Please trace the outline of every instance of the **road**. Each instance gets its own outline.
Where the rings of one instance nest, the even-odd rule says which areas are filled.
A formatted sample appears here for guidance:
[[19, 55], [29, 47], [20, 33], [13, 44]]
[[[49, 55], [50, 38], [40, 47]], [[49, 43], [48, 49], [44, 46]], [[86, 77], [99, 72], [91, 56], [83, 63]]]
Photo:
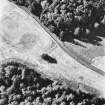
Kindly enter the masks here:
[[[71, 50], [71, 51], [64, 47], [64, 46], [56, 37], [56, 36], [50, 33], [47, 28], [46, 29], [34, 15], [34, 19], [32, 15], [32, 14], [26, 12], [9, 2], [5, 2], [2, 6], [2, 2], [6, 1], [7, 0], [3, 0], [0, 5], [0, 13], [1, 11], [0, 18], [0, 62], [4, 61], [4, 63], [13, 59], [13, 62], [16, 62], [18, 58], [19, 59], [24, 62], [27, 62], [36, 66], [37, 66], [38, 71], [39, 71], [54, 78], [60, 79], [63, 78], [63, 80], [68, 80], [71, 87], [74, 87], [83, 91], [85, 91], [99, 95], [101, 94], [104, 98], [105, 96], [105, 84], [104, 86], [105, 80], [105, 72], [93, 66], [83, 58]], [[56, 59], [57, 63], [50, 63], [46, 61], [40, 57], [44, 54], [48, 54], [51, 57], [55, 59]]]
[[27, 8], [23, 7], [20, 8], [24, 9], [27, 13], [31, 14], [31, 15], [42, 27], [43, 29], [44, 27], [44, 29], [56, 42], [62, 49], [63, 50], [71, 57], [72, 57], [77, 61], [83, 65], [96, 72], [103, 76], [105, 76], [105, 74], [104, 70], [99, 69], [96, 67], [92, 65], [91, 64], [88, 60], [87, 62], [87, 59], [84, 57], [75, 52], [75, 51], [69, 49], [71, 48], [67, 49], [64, 45], [63, 42], [62, 42], [58, 39], [57, 39], [56, 35], [50, 32], [45, 26], [41, 24], [37, 17], [34, 15], [33, 16]]

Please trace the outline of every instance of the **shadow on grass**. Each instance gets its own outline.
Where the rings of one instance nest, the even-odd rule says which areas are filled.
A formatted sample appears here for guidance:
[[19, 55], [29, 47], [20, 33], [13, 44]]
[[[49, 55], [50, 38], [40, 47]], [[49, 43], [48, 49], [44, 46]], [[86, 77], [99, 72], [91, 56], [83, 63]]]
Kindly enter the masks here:
[[99, 27], [95, 28], [89, 28], [90, 32], [90, 34], [86, 34], [85, 32], [81, 32], [79, 37], [74, 37], [73, 33], [70, 33], [68, 32], [64, 35], [63, 40], [65, 42], [70, 42], [74, 44], [75, 44], [74, 39], [76, 39], [80, 41], [88, 43], [99, 46], [102, 46], [100, 42], [101, 42], [104, 37], [105, 39], [105, 25], [101, 24], [100, 23]]

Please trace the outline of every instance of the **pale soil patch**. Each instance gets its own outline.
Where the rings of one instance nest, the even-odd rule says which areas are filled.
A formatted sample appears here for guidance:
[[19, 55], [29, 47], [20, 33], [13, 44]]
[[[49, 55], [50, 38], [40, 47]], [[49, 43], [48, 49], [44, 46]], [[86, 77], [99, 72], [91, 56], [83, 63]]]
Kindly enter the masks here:
[[91, 64], [99, 68], [105, 72], [105, 56], [98, 56], [100, 57], [95, 57], [92, 61], [93, 63]]
[[[33, 49], [21, 52], [17, 51], [14, 46], [11, 49], [13, 52], [8, 51], [9, 48], [10, 50], [10, 46], [6, 47], [5, 48], [5, 52], [3, 49], [2, 52], [3, 54], [4, 52], [5, 58], [1, 58], [5, 60], [7, 58], [16, 58], [20, 59], [24, 61], [30, 62], [30, 63], [38, 65], [39, 68], [41, 72], [45, 73], [49, 75], [49, 74], [53, 75], [53, 73], [56, 78], [59, 78], [59, 76], [66, 78], [66, 79], [74, 82], [75, 83], [76, 81], [77, 88], [80, 88], [79, 84], [82, 84], [84, 89], [85, 89], [85, 85], [86, 86], [92, 87], [92, 93], [97, 93], [98, 89], [101, 93], [105, 93], [104, 87], [105, 87], [103, 84], [105, 81], [105, 77], [101, 75], [96, 72], [93, 71], [89, 68], [83, 65], [75, 59], [68, 54], [67, 53], [64, 49], [60, 44], [59, 45], [57, 41], [58, 40], [54, 41], [55, 39], [50, 37], [52, 36], [46, 31], [44, 29], [41, 25], [42, 24], [38, 23], [35, 19], [33, 19], [30, 15], [28, 19], [27, 17], [27, 21], [24, 21], [28, 24], [23, 24], [28, 26], [28, 28], [26, 26], [25, 29], [25, 33], [30, 26], [33, 29], [29, 30], [28, 31], [31, 32], [36, 33], [38, 34], [34, 34], [38, 37], [37, 43], [34, 47]], [[55, 57], [57, 60], [57, 64], [49, 64], [51, 63], [41, 64], [43, 63], [38, 60], [41, 59], [41, 55], [44, 53], [46, 53], [53, 57]], [[51, 49], [52, 42], [56, 42], [55, 43], [57, 47], [53, 50], [51, 52], [52, 47]], [[80, 76], [81, 77], [85, 78], [84, 79], [79, 81]], [[91, 88], [89, 91], [86, 87], [87, 91], [91, 92]], [[21, 30], [21, 32], [23, 31], [23, 27]], [[51, 51], [50, 53], [50, 54], [47, 52]], [[17, 30], [16, 33], [18, 33]], [[23, 36], [23, 33], [21, 33], [22, 34]], [[72, 55], [74, 55], [73, 53]], [[44, 62], [46, 62], [45, 60]], [[23, 13], [24, 15], [24, 12]], [[101, 82], [98, 82], [99, 81]]]

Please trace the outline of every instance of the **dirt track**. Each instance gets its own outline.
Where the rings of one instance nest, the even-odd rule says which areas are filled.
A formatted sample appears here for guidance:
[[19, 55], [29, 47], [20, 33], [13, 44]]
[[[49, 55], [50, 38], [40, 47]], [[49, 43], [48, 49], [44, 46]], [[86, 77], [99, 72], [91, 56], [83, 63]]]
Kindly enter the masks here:
[[[64, 51], [66, 50], [63, 46], [63, 50], [61, 47], [62, 47], [59, 41], [56, 43], [55, 39], [52, 39], [47, 32], [43, 29], [41, 25], [30, 16], [22, 10], [13, 5], [8, 7], [11, 11], [7, 10], [6, 14], [5, 13], [3, 9], [3, 12], [2, 12], [2, 8], [0, 11], [5, 14], [9, 16], [9, 12], [13, 14], [14, 17], [11, 19], [14, 19], [10, 22], [14, 21], [17, 22], [17, 26], [18, 25], [22, 26], [12, 30], [9, 25], [9, 29], [11, 29], [11, 32], [7, 27], [8, 25], [2, 24], [0, 22], [2, 31], [1, 36], [1, 43], [2, 43], [0, 47], [1, 47], [1, 63], [4, 59], [4, 63], [6, 59], [10, 59], [14, 58], [24, 60], [22, 61], [26, 61], [34, 65], [37, 65], [40, 71], [46, 73], [51, 76], [56, 78], [63, 77], [70, 81], [71, 85], [74, 85], [75, 88], [79, 88], [80, 90], [89, 91], [98, 94], [101, 92], [102, 95], [105, 95], [105, 91], [104, 89], [105, 87], [104, 82], [105, 84], [105, 79], [104, 72], [101, 71], [101, 76], [99, 73], [95, 72], [93, 72], [97, 70], [98, 72], [99, 70], [92, 66], [89, 66], [88, 63], [85, 62], [85, 66], [82, 64], [80, 63], [84, 61], [78, 58], [78, 56], [72, 52], [71, 55], [69, 51], [70, 56]], [[20, 40], [23, 35], [23, 34], [27, 33], [27, 29], [29, 34], [30, 32], [32, 36], [33, 39], [35, 36], [35, 41], [32, 40], [32, 43], [30, 42], [27, 43], [31, 45], [30, 46], [29, 48], [26, 42], [26, 45], [24, 41], [24, 43], [20, 42]], [[41, 58], [41, 56], [43, 53], [47, 54], [53, 58], [57, 60], [57, 64], [52, 64], [45, 61]], [[19, 18], [19, 16], [21, 17], [19, 21], [15, 20], [17, 18]], [[11, 26], [16, 25], [16, 24], [11, 24]], [[20, 13], [18, 15], [14, 14], [16, 13]], [[93, 71], [92, 70], [94, 68], [96, 69]], [[13, 11], [12, 10], [14, 8], [15, 8]], [[79, 61], [79, 62], [77, 61], [78, 59]], [[75, 59], [73, 58], [76, 57]], [[80, 78], [82, 77], [83, 79]], [[90, 87], [92, 88], [87, 88]], [[24, 19], [23, 17], [24, 15]], [[76, 80], [76, 84], [75, 82]]]

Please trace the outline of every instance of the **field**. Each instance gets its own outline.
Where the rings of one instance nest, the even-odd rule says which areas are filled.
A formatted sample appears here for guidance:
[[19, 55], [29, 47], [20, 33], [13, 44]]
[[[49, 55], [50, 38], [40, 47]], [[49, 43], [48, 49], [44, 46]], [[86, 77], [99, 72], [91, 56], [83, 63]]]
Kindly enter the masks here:
[[[91, 15], [87, 18], [86, 17], [87, 12], [91, 12], [91, 8], [89, 11], [90, 6], [85, 14], [83, 10], [82, 16], [80, 10], [79, 13], [75, 13], [75, 9], [77, 8], [76, 2], [72, 1], [75, 4], [68, 5], [66, 1], [55, 0], [55, 2], [51, 1], [47, 1], [16, 0], [9, 0], [12, 1], [19, 6], [24, 6], [28, 8], [34, 15], [38, 17], [44, 26], [48, 27], [49, 30], [56, 35], [69, 50], [73, 50], [74, 51], [85, 58], [87, 61], [91, 63], [94, 59], [96, 57], [104, 56], [104, 50], [105, 46], [104, 37], [104, 16], [103, 11], [99, 12], [98, 10], [104, 9], [104, 1], [99, 1], [101, 2], [94, 1], [95, 3], [91, 0], [85, 9], [92, 4], [94, 4], [93, 6], [98, 12], [99, 13], [103, 13], [97, 15], [94, 22]], [[104, 105], [105, 103], [105, 99], [95, 97], [94, 95], [79, 91], [78, 92], [73, 90], [70, 86], [59, 81], [54, 80], [44, 77], [38, 72], [32, 68], [27, 65], [17, 62], [13, 60], [14, 61], [9, 61], [2, 64], [0, 70], [0, 105]], [[18, 43], [17, 39], [21, 38], [18, 36], [24, 33], [23, 29], [33, 32], [33, 30], [28, 22], [23, 19], [23, 24], [19, 25], [21, 26], [19, 31], [21, 34], [17, 33], [15, 33], [17, 35], [16, 38], [11, 34], [10, 40], [9, 40], [5, 38], [4, 39], [7, 43], [12, 42], [8, 44], [9, 47], [9, 44], [16, 45], [15, 47], [13, 46], [14, 47], [16, 51], [20, 51], [24, 56], [21, 56], [17, 54], [16, 57], [20, 57], [26, 59], [25, 56], [28, 56], [30, 54], [30, 59], [27, 59], [31, 62], [34, 61], [34, 56], [37, 61], [38, 60], [41, 60], [40, 61], [43, 65], [42, 66], [46, 64], [47, 66], [46, 60], [48, 63], [48, 67], [51, 63], [51, 70], [55, 69], [61, 65], [61, 72], [59, 67], [59, 70], [54, 70], [61, 73], [65, 72], [64, 73], [64, 76], [66, 72], [62, 67], [64, 66], [66, 70], [66, 61], [62, 62], [65, 56], [67, 55], [63, 52], [64, 56], [61, 56], [62, 58], [60, 58], [60, 51], [62, 52], [62, 50], [58, 47], [59, 52], [57, 52], [57, 49], [50, 57], [48, 54], [44, 54], [41, 56], [44, 60], [44, 61], [38, 58], [35, 57], [39, 56], [44, 52], [50, 51], [54, 48], [56, 48], [55, 44], [46, 34], [46, 36], [39, 34], [38, 36], [37, 33], [41, 33], [41, 30], [36, 31], [37, 40], [36, 42], [36, 37], [31, 33], [32, 37], [32, 41], [28, 39], [31, 37], [27, 37], [25, 36], [29, 36], [29, 32], [28, 35], [24, 34], [26, 39], [21, 39], [21, 43], [17, 44]], [[65, 5], [62, 4], [65, 4], [69, 6], [74, 5], [72, 12], [76, 15], [70, 14], [70, 10], [68, 10], [64, 13], [65, 10]], [[58, 7], [64, 9], [61, 11], [60, 9], [61, 14], [57, 13], [56, 8]], [[30, 46], [34, 46], [36, 44], [37, 48], [33, 50], [37, 52], [32, 52]], [[57, 18], [55, 22], [54, 19], [50, 20], [52, 15], [52, 14]], [[11, 32], [9, 31], [7, 32], [13, 33], [14, 35], [15, 30], [11, 29]], [[38, 26], [33, 25], [32, 28], [36, 27], [35, 28], [39, 27], [39, 30], [41, 26]], [[58, 54], [58, 58], [54, 58], [53, 55], [55, 55]], [[67, 19], [69, 20], [62, 21], [62, 19], [60, 18]], [[81, 15], [82, 20], [77, 15]], [[49, 50], [49, 49], [52, 45], [54, 47]], [[71, 19], [71, 15], [75, 16]], [[10, 53], [9, 52], [8, 55], [8, 59], [10, 55]], [[63, 16], [59, 16], [57, 15], [62, 15], [64, 14], [64, 17]], [[12, 49], [11, 52], [11, 56], [13, 56], [12, 53]], [[80, 1], [82, 0], [78, 0], [78, 4]], [[28, 44], [27, 41], [31, 41]], [[68, 18], [67, 18], [67, 14], [69, 15]], [[83, 80], [82, 76], [80, 79]], [[79, 5], [82, 3], [82, 5], [83, 5], [82, 1]], [[54, 66], [57, 64], [59, 66]], [[67, 70], [68, 68], [70, 66], [67, 66]], [[26, 25], [25, 27], [24, 29], [24, 25]], [[31, 43], [31, 42], [35, 42], [35, 43]], [[98, 8], [103, 7], [100, 9]], [[61, 19], [60, 21], [58, 20]], [[78, 22], [76, 23], [73, 22]], [[33, 55], [38, 55], [36, 56]], [[62, 64], [65, 63], [64, 65]], [[85, 69], [84, 72], [85, 74]], [[68, 76], [69, 78], [69, 73]]]

